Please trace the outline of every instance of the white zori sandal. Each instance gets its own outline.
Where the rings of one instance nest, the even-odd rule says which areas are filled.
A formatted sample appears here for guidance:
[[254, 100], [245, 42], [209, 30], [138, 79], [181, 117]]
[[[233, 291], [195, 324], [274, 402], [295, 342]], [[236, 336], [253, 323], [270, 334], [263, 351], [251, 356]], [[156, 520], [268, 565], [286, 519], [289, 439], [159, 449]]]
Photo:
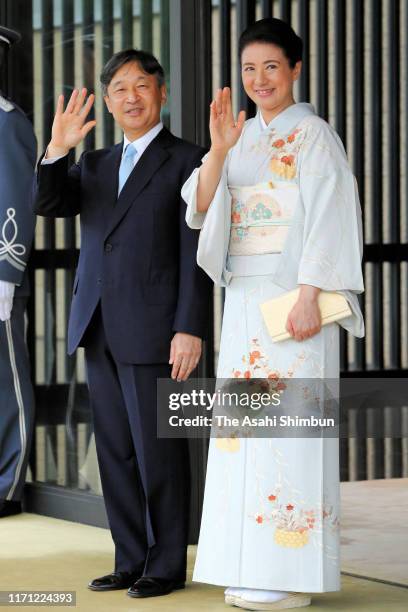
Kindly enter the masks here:
[[[311, 599], [310, 595], [304, 593], [288, 592], [286, 597], [273, 602], [252, 601], [243, 597], [245, 590], [241, 590], [241, 594], [231, 594], [227, 593], [225, 596], [225, 603], [248, 610], [281, 610], [294, 608], [305, 607], [311, 604]], [[237, 588], [236, 591], [240, 592]]]

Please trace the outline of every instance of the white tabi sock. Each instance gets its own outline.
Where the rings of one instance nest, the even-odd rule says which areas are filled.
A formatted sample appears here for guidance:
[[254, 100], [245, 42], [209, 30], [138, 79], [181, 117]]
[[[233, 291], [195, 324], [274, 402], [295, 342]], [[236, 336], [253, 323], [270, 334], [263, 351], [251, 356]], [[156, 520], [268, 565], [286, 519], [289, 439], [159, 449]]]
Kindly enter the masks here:
[[245, 590], [244, 589], [240, 587], [228, 587], [224, 592], [225, 595], [236, 596], [240, 596], [241, 591]]
[[284, 591], [266, 590], [243, 588], [239, 590], [241, 591], [238, 595], [247, 601], [259, 603], [272, 603], [283, 599], [287, 597], [290, 593]]

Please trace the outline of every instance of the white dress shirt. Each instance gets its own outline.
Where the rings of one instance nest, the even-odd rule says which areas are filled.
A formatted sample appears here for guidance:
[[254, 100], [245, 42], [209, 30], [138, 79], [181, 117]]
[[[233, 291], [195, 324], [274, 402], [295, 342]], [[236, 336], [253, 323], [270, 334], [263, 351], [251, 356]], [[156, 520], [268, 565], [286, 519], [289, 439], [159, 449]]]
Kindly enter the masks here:
[[164, 123], [160, 122], [152, 128], [145, 134], [141, 137], [131, 141], [124, 135], [123, 149], [122, 154], [122, 158], [128, 144], [132, 144], [138, 153], [134, 157], [134, 165], [135, 165], [145, 150], [152, 141], [159, 133], [163, 129], [163, 124]]

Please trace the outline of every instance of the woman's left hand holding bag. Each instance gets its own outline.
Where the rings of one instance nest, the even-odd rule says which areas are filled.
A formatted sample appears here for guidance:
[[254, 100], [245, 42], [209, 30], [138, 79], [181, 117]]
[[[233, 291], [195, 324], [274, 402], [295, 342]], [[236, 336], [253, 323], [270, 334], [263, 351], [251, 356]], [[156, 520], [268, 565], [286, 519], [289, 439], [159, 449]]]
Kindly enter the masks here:
[[298, 300], [290, 312], [287, 319], [286, 328], [292, 337], [297, 341], [301, 341], [311, 337], [319, 332], [321, 328], [321, 315], [318, 303], [318, 296], [320, 292], [319, 288], [308, 285], [300, 285], [300, 292]]

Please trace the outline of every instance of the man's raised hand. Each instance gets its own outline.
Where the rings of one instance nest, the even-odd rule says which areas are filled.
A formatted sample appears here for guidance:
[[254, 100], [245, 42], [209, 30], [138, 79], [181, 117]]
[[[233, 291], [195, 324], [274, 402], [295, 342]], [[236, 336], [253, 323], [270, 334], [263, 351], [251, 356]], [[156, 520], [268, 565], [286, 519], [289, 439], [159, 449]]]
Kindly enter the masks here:
[[64, 96], [60, 95], [57, 102], [57, 106], [52, 128], [52, 137], [47, 150], [47, 158], [58, 157], [67, 154], [71, 148], [76, 147], [86, 136], [96, 124], [96, 120], [86, 121], [88, 115], [93, 105], [95, 98], [94, 94], [90, 94], [86, 101], [87, 89], [83, 88], [80, 92], [77, 88], [73, 91], [66, 107], [64, 111]]

